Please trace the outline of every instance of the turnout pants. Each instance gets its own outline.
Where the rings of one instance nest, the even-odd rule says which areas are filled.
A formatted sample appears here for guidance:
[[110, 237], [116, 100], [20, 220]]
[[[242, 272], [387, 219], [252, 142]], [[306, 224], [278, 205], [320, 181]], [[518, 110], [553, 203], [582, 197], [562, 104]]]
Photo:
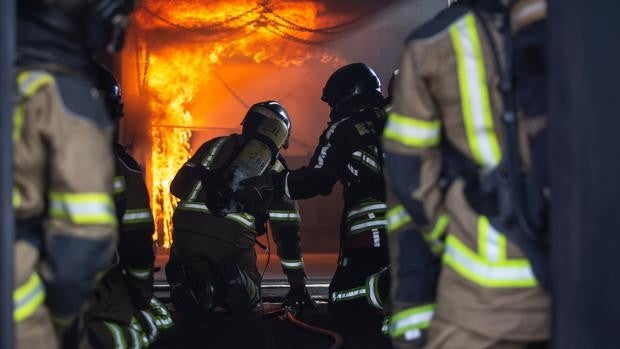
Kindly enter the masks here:
[[513, 341], [494, 338], [489, 338], [458, 326], [446, 319], [439, 318], [435, 318], [432, 322], [429, 335], [429, 342], [423, 347], [426, 349], [545, 349], [549, 347], [546, 342]]
[[203, 311], [211, 310], [217, 306], [223, 306], [232, 311], [234, 315], [243, 316], [250, 312], [258, 303], [260, 299], [259, 287], [260, 277], [256, 264], [256, 255], [253, 247], [241, 248], [230, 243], [208, 236], [197, 233], [179, 231], [175, 231], [175, 238], [166, 272], [167, 278], [173, 289], [172, 296], [175, 306], [181, 315], [192, 317]]
[[388, 268], [388, 260], [387, 249], [383, 246], [377, 247], [344, 249], [329, 287], [329, 309], [334, 312], [341, 313], [356, 313], [374, 311], [383, 309], [383, 302], [387, 297], [389, 291], [390, 275]]

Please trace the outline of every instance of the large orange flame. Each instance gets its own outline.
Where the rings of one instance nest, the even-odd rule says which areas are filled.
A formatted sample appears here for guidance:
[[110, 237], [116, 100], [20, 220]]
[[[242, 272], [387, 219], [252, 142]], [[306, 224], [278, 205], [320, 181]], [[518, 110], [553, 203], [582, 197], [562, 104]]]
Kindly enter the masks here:
[[[255, 62], [270, 62], [279, 66], [300, 65], [313, 58], [325, 62], [335, 61], [333, 56], [320, 46], [315, 46], [317, 36], [327, 33], [330, 29], [316, 29], [319, 25], [318, 16], [323, 9], [321, 5], [310, 1], [280, 1], [276, 4], [263, 0], [259, 1], [243, 0], [207, 1], [198, 0], [175, 1], [151, 0], [143, 3], [134, 16], [133, 32], [139, 69], [138, 76], [140, 92], [145, 98], [151, 122], [152, 153], [148, 164], [151, 186], [151, 205], [155, 215], [158, 231], [153, 235], [159, 246], [167, 248], [171, 245], [171, 218], [178, 201], [169, 193], [170, 182], [178, 170], [190, 156], [190, 139], [194, 118], [188, 110], [188, 105], [200, 89], [205, 87], [214, 74], [214, 67], [235, 56], [252, 58]], [[128, 61], [137, 57], [124, 57]]]

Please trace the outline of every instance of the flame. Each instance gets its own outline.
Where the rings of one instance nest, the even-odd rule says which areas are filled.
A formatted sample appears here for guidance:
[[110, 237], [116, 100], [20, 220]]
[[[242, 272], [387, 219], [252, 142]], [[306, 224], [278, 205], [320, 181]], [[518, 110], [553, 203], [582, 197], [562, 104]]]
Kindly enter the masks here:
[[127, 60], [138, 59], [138, 82], [141, 95], [145, 96], [146, 106], [150, 115], [152, 153], [147, 164], [151, 190], [151, 206], [154, 211], [157, 230], [153, 236], [158, 246], [169, 248], [172, 241], [172, 214], [178, 202], [170, 193], [169, 186], [176, 173], [190, 156], [191, 127], [197, 125], [194, 117], [187, 108], [197, 93], [208, 84], [214, 75], [214, 69], [231, 57], [250, 57], [255, 63], [268, 62], [283, 67], [300, 65], [313, 58], [324, 63], [337, 62], [338, 58], [316, 44], [316, 37], [328, 33], [328, 29], [319, 29], [319, 15], [324, 9], [322, 5], [309, 1], [280, 1], [276, 4], [268, 1], [233, 0], [219, 1], [175, 1], [151, 0], [143, 3], [134, 16], [131, 30], [135, 46], [135, 57], [123, 57]]

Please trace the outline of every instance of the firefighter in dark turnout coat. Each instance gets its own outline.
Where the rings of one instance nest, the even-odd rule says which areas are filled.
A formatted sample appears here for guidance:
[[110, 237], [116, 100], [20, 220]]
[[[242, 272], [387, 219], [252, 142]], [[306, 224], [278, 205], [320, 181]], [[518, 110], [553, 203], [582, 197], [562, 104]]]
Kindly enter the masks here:
[[340, 232], [341, 244], [338, 266], [329, 288], [329, 308], [337, 312], [361, 312], [383, 309], [383, 303], [387, 296], [389, 284], [388, 259], [386, 235], [385, 200], [385, 185], [383, 177], [383, 160], [379, 138], [385, 119], [385, 99], [381, 96], [379, 79], [370, 67], [361, 62], [341, 67], [330, 77], [324, 89], [322, 100], [330, 105], [331, 111], [328, 127], [323, 133], [308, 166], [286, 173], [253, 178], [244, 182], [245, 188], [237, 195], [244, 196], [260, 190], [282, 192], [294, 199], [304, 199], [329, 194], [337, 180], [343, 184], [344, 207]]
[[[246, 208], [217, 212], [222, 207], [212, 202], [220, 200], [227, 202], [231, 199], [230, 192], [222, 193], [222, 188], [227, 186], [222, 181], [227, 175], [238, 159], [249, 155], [253, 160], [238, 161], [241, 167], [261, 162], [269, 171], [280, 172], [286, 171], [286, 165], [282, 156], [278, 154], [280, 147], [287, 147], [290, 133], [290, 121], [287, 113], [279, 103], [271, 101], [256, 104], [250, 108], [244, 120], [242, 133], [216, 138], [205, 142], [179, 171], [171, 184], [171, 192], [181, 200], [173, 216], [174, 230], [174, 241], [166, 273], [172, 288], [172, 298], [176, 308], [182, 315], [191, 316], [218, 306], [227, 306], [236, 316], [244, 316], [250, 313], [260, 300], [259, 288], [261, 280], [256, 264], [255, 243], [257, 235], [265, 233], [265, 225], [268, 220], [274, 234], [282, 267], [288, 278], [291, 288], [286, 302], [313, 304], [305, 287], [305, 279], [299, 232], [300, 220], [297, 203], [281, 195], [270, 198], [264, 197], [260, 204], [250, 209]], [[264, 125], [283, 127], [278, 144], [265, 138]], [[268, 150], [263, 154], [268, 158], [256, 158], [262, 147]], [[273, 145], [265, 148], [265, 143]]]

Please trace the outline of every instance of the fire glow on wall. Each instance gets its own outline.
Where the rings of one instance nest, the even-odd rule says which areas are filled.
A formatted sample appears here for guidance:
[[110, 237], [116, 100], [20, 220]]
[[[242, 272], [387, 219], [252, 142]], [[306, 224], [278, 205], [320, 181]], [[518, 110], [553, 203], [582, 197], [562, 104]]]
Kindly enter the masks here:
[[327, 16], [321, 3], [309, 1], [273, 1], [229, 0], [216, 1], [186, 0], [182, 1], [152, 0], [142, 2], [133, 18], [122, 59], [122, 82], [125, 95], [139, 96], [130, 101], [139, 111], [141, 122], [147, 125], [145, 130], [150, 136], [148, 148], [139, 158], [145, 160], [147, 181], [150, 187], [151, 204], [156, 220], [156, 231], [153, 237], [158, 247], [170, 248], [171, 242], [172, 214], [178, 201], [169, 193], [169, 185], [176, 172], [191, 155], [192, 130], [202, 125], [201, 116], [193, 116], [188, 105], [197, 102], [193, 99], [200, 91], [208, 88], [210, 82], [215, 79], [225, 84], [216, 70], [234, 58], [243, 57], [257, 63], [269, 63], [279, 67], [299, 66], [310, 61], [338, 66], [342, 61], [320, 45], [354, 21], [337, 16]]

